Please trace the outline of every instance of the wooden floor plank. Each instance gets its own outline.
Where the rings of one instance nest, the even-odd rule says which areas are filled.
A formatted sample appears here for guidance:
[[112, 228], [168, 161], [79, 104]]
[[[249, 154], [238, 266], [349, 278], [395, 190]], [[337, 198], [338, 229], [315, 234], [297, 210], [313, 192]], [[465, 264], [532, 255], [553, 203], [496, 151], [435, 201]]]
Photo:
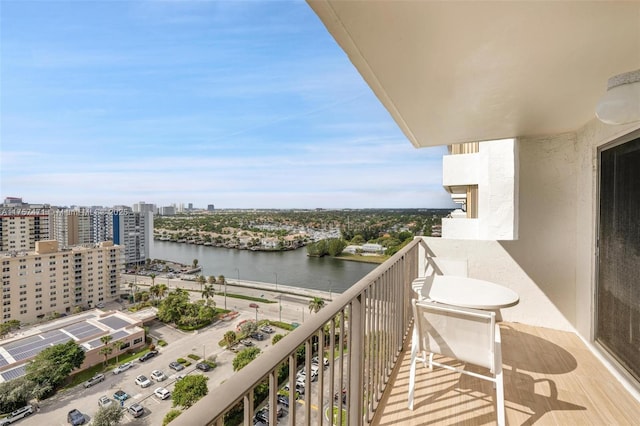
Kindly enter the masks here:
[[[515, 323], [501, 323], [506, 415], [507, 423], [513, 425], [640, 425], [640, 404], [613, 376], [574, 333], [541, 328]], [[495, 396], [491, 383], [437, 367], [431, 371], [419, 364], [417, 368], [414, 411], [408, 409], [408, 391], [410, 354], [408, 341], [405, 350], [402, 354], [375, 416], [373, 424], [378, 426], [407, 425], [480, 425], [496, 423]], [[442, 359], [455, 365], [458, 361]]]

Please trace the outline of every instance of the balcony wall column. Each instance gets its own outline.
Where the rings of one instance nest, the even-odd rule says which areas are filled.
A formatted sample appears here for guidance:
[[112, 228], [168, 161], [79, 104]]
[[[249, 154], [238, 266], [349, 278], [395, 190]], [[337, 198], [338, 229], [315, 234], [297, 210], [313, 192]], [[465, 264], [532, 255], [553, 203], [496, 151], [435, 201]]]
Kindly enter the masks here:
[[363, 380], [363, 360], [365, 352], [364, 343], [364, 336], [362, 332], [364, 327], [363, 295], [361, 294], [352, 300], [350, 307], [350, 320], [351, 326], [349, 331], [350, 341], [348, 359], [348, 374], [351, 379], [348, 384], [348, 409], [349, 414], [348, 425], [361, 425], [363, 422], [363, 403], [364, 399], [363, 390], [364, 385]]

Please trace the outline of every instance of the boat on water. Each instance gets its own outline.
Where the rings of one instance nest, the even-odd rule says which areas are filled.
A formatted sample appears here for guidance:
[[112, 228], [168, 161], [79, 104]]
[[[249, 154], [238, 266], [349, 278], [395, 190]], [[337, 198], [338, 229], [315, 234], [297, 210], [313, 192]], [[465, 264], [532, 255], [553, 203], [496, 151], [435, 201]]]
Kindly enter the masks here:
[[201, 271], [203, 267], [199, 266], [198, 267], [189, 269], [184, 269], [180, 271], [184, 274], [194, 274]]

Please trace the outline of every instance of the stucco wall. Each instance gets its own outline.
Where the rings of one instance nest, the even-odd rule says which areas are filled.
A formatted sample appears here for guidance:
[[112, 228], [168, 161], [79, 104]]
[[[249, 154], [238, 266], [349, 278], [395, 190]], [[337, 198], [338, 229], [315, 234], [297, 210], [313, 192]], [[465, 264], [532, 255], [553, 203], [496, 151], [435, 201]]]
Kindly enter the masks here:
[[519, 239], [515, 241], [479, 241], [427, 238], [428, 243], [436, 256], [467, 259], [469, 277], [490, 280], [513, 289], [520, 294], [520, 304], [502, 311], [505, 320], [564, 330], [575, 330], [587, 340], [593, 340], [593, 330], [596, 220], [597, 216], [597, 151], [599, 147], [640, 128], [640, 124], [625, 126], [607, 126], [594, 119], [577, 132], [543, 137], [519, 138]]

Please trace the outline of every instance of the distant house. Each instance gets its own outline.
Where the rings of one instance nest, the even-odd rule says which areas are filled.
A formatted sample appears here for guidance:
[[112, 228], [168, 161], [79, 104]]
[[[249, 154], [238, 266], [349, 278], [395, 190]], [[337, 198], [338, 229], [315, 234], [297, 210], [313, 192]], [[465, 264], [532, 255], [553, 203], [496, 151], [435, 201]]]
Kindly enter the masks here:
[[369, 253], [369, 254], [373, 253], [377, 254], [381, 254], [383, 253], [385, 249], [382, 245], [378, 244], [370, 243], [366, 243], [361, 246], [363, 253]]

